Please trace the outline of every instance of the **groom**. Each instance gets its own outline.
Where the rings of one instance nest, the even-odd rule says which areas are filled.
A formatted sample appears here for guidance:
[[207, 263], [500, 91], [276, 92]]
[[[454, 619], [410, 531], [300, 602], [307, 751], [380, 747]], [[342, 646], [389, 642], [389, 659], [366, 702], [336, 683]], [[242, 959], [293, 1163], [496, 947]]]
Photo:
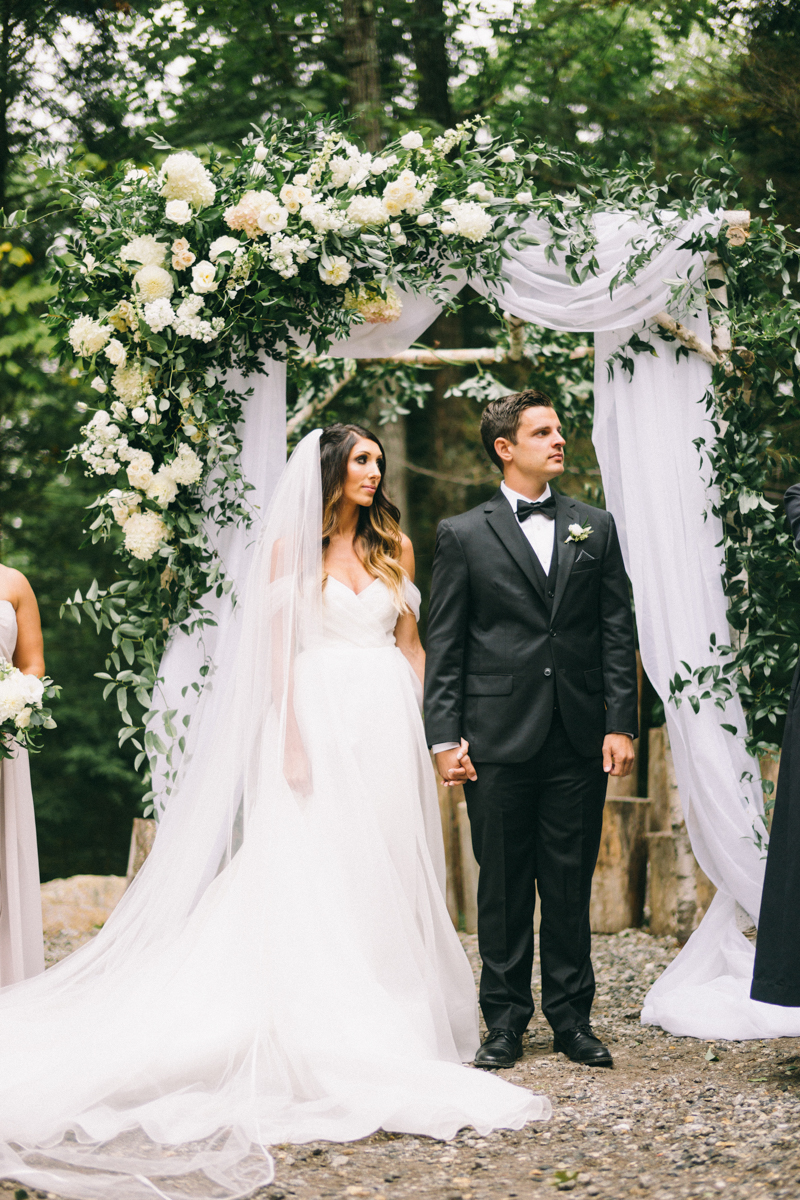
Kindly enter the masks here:
[[551, 490], [550, 483], [564, 472], [564, 436], [549, 397], [530, 389], [489, 403], [482, 416], [481, 431], [484, 447], [505, 478], [490, 501], [439, 524], [431, 588], [425, 680], [425, 729], [444, 783], [464, 783], [475, 854], [479, 863], [478, 930], [482, 967], [479, 999], [489, 1032], [475, 1059], [476, 1067], [510, 1067], [522, 1054], [522, 1036], [532, 1016], [533, 921], [536, 887], [541, 900], [540, 950], [543, 1012], [554, 1031], [554, 1048], [576, 1062], [611, 1067], [612, 1056], [591, 1030], [590, 1012], [595, 990], [589, 916], [592, 877], [599, 847], [608, 774], [630, 774], [637, 724], [637, 677], [630, 595], [612, 515]]

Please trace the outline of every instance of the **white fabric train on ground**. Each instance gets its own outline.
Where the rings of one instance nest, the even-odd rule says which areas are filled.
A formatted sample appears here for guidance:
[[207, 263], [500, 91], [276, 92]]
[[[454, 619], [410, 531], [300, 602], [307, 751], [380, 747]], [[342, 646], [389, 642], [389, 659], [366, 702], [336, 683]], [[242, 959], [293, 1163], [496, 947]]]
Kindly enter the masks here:
[[[549, 328], [595, 332], [595, 442], [609, 509], [614, 512], [633, 589], [644, 667], [665, 704], [685, 818], [699, 863], [720, 891], [699, 930], [646, 997], [643, 1019], [677, 1033], [705, 1037], [763, 1037], [800, 1034], [800, 1012], [777, 1009], [748, 1000], [754, 950], [735, 924], [735, 901], [757, 918], [764, 866], [753, 839], [762, 808], [758, 764], [744, 752], [743, 743], [720, 728], [724, 722], [745, 729], [738, 699], [723, 711], [707, 703], [696, 716], [686, 702], [678, 711], [668, 703], [669, 679], [683, 660], [697, 666], [709, 660], [709, 635], [713, 630], [721, 643], [728, 640], [718, 521], [710, 512], [714, 491], [704, 483], [710, 473], [692, 442], [714, 436], [704, 402], [711, 378], [710, 366], [696, 355], [677, 357], [671, 345], [654, 337], [657, 356], [638, 354], [632, 380], [620, 368], [609, 379], [606, 360], [636, 330], [647, 340], [641, 325], [669, 305], [671, 279], [702, 276], [703, 262], [681, 244], [703, 227], [718, 228], [719, 218], [705, 213], [675, 226], [674, 236], [631, 283], [621, 283], [609, 294], [610, 283], [632, 252], [632, 240], [655, 235], [626, 214], [597, 216], [599, 273], [578, 286], [570, 282], [561, 255], [554, 264], [546, 259], [543, 245], [511, 252], [502, 287], [472, 280], [473, 288], [496, 297], [512, 315]], [[395, 325], [362, 325], [332, 351], [340, 357], [381, 357], [406, 349], [436, 317], [440, 308], [427, 297], [403, 294], [403, 316]], [[282, 416], [285, 396], [276, 383], [256, 381], [257, 393]], [[683, 321], [708, 341], [708, 318], [705, 312]], [[530, 219], [525, 228], [545, 243], [548, 225]], [[456, 293], [466, 280], [460, 273], [448, 286]], [[188, 678], [202, 660], [185, 665]], [[245, 445], [254, 444], [248, 424]]]

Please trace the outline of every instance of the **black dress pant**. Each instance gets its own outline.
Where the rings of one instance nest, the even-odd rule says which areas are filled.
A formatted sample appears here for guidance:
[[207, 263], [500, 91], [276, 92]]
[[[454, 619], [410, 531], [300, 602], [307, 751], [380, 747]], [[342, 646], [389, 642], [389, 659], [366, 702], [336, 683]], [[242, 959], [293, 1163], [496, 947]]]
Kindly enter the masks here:
[[787, 715], [761, 904], [751, 996], [755, 1000], [781, 1006], [800, 1007], [800, 663], [795, 672]]
[[556, 712], [545, 744], [531, 760], [516, 764], [476, 763], [477, 781], [464, 783], [475, 855], [480, 867], [478, 894], [478, 938], [483, 964], [479, 999], [487, 1027], [523, 1033], [534, 1011], [531, 982], [534, 947], [533, 922], [537, 886], [541, 902], [540, 950], [543, 1013], [556, 1033], [588, 1023], [596, 986], [591, 962], [590, 903], [592, 878], [600, 843], [607, 779], [600, 755], [587, 759], [576, 754]]

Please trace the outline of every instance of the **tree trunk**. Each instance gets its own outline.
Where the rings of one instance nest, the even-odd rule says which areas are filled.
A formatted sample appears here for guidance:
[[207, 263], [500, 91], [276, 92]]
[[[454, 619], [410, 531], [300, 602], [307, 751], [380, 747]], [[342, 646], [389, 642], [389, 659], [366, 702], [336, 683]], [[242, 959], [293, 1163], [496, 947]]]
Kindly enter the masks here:
[[347, 70], [350, 111], [356, 120], [356, 127], [369, 149], [374, 152], [379, 149], [381, 138], [380, 119], [381, 99], [378, 52], [374, 5], [372, 0], [343, 0], [342, 10], [343, 32], [343, 49]]
[[418, 97], [417, 114], [433, 120], [445, 128], [454, 125], [454, 117], [449, 94], [449, 82], [450, 66], [447, 53], [446, 38], [446, 18], [443, 7], [443, 0], [414, 0], [413, 15], [410, 25], [418, 78]]
[[11, 40], [14, 21], [12, 0], [2, 0], [2, 28], [0, 32], [0, 212], [6, 207], [9, 164], [10, 156], [8, 122], [11, 84], [10, 77], [11, 53]]

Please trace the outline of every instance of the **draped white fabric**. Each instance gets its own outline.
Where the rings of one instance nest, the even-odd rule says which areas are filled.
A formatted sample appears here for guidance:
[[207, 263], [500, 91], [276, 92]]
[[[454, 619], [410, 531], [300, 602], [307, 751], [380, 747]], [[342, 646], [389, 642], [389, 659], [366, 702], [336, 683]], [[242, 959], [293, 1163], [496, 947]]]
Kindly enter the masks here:
[[[633, 590], [644, 666], [662, 700], [668, 701], [669, 679], [683, 659], [694, 666], [709, 661], [709, 634], [727, 642], [726, 603], [722, 588], [719, 522], [710, 514], [711, 493], [694, 439], [713, 436], [703, 399], [710, 384], [710, 367], [695, 354], [677, 359], [673, 346], [655, 338], [657, 357], [638, 354], [632, 380], [618, 367], [609, 379], [606, 362], [614, 350], [647, 321], [670, 303], [670, 280], [702, 277], [702, 260], [681, 245], [690, 235], [719, 221], [705, 213], [675, 226], [673, 236], [638, 273], [635, 282], [609, 286], [636, 246], [657, 235], [624, 213], [597, 217], [599, 272], [578, 286], [570, 282], [560, 255], [554, 264], [544, 254], [549, 227], [531, 219], [526, 227], [543, 245], [511, 251], [502, 286], [471, 280], [474, 289], [495, 297], [508, 312], [540, 326], [596, 333], [594, 438], [609, 507], [616, 519]], [[748, 1000], [753, 950], [735, 925], [735, 900], [753, 917], [757, 916], [764, 868], [752, 836], [761, 807], [758, 765], [744, 753], [742, 742], [721, 728], [723, 722], [745, 728], [740, 705], [734, 700], [725, 712], [706, 702], [697, 716], [686, 703], [678, 710], [666, 703], [678, 782], [693, 847], [701, 865], [720, 890], [709, 913], [684, 950], [648, 994], [642, 1020], [661, 1024], [673, 1033], [707, 1037], [760, 1037], [800, 1033], [800, 1014]], [[256, 380], [256, 395], [248, 404], [244, 435], [246, 474], [266, 490], [282, 462], [283, 443], [275, 425], [282, 419], [284, 401], [279, 374], [271, 373], [267, 387]], [[331, 352], [339, 357], [382, 357], [407, 348], [440, 311], [429, 297], [405, 294], [402, 319], [392, 326], [361, 326]], [[174, 698], [195, 675], [202, 661], [200, 650], [179, 634], [164, 659], [165, 694]], [[227, 561], [238, 588], [243, 582], [251, 532], [231, 530]], [[707, 314], [695, 318], [697, 331], [709, 341]], [[264, 413], [271, 411], [271, 440], [264, 438]], [[465, 282], [460, 275], [449, 285], [454, 292]]]

